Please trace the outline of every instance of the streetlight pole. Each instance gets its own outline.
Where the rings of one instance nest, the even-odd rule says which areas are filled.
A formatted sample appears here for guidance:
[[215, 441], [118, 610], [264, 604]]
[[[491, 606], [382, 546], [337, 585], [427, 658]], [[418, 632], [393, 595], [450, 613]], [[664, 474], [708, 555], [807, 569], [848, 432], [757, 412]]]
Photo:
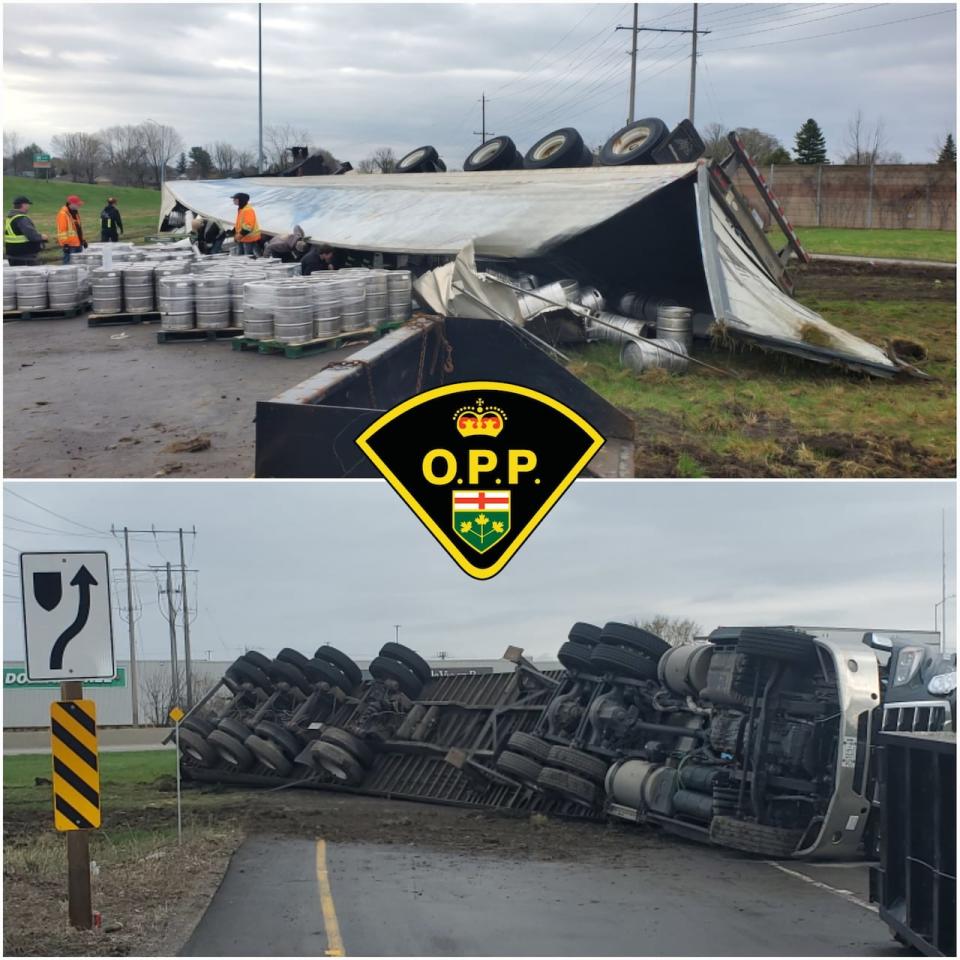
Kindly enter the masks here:
[[396, 624], [394, 625], [395, 629], [395, 642], [399, 643], [399, 630], [401, 625], [400, 624]]
[[263, 171], [263, 110], [262, 87], [262, 3], [258, 3], [258, 119], [258, 128], [259, 132], [258, 137], [258, 175], [262, 175]]

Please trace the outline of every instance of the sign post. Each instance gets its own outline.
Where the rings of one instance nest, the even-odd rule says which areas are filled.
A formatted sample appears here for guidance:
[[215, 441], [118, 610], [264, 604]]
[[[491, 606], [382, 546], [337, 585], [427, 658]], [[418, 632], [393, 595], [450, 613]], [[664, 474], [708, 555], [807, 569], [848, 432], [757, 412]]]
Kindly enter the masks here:
[[83, 680], [111, 679], [116, 675], [109, 587], [109, 566], [106, 551], [76, 553], [20, 553], [20, 565], [25, 637], [27, 680], [61, 682], [61, 700], [51, 703], [51, 739], [54, 828], [67, 834], [69, 918], [74, 928], [89, 929], [93, 926], [93, 914], [88, 830], [101, 827], [100, 786], [95, 703], [83, 698]]
[[178, 844], [182, 844], [182, 818], [181, 795], [180, 749], [179, 733], [181, 721], [185, 715], [183, 710], [178, 706], [174, 706], [169, 713], [170, 718], [174, 721], [175, 727], [176, 775], [177, 809]]

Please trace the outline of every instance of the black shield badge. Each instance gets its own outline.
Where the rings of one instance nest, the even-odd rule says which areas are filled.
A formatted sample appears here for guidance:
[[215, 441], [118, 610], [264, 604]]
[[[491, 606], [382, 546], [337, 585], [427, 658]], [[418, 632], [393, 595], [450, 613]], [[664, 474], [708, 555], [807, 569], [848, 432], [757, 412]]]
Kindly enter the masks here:
[[55, 571], [51, 572], [33, 572], [33, 590], [37, 603], [46, 611], [51, 612], [60, 604], [63, 594], [62, 578], [60, 572]]
[[384, 414], [357, 439], [358, 445], [464, 572], [478, 579], [488, 579], [499, 573], [603, 444], [605, 439], [577, 413], [551, 397], [525, 387], [494, 381], [476, 381], [445, 386], [417, 395]]

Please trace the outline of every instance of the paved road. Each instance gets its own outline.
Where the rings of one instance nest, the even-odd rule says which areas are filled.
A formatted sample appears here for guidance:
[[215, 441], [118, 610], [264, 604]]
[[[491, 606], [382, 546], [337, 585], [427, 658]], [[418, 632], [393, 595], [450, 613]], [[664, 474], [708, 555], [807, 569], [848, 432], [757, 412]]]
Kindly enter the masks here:
[[[100, 752], [126, 752], [165, 749], [174, 749], [173, 745], [166, 745], [161, 742], [171, 730], [164, 728], [149, 727], [133, 728], [121, 728], [99, 727], [98, 732], [98, 748]], [[39, 730], [5, 731], [3, 735], [3, 755], [50, 754], [50, 732], [46, 729]]]
[[667, 846], [644, 851], [643, 866], [522, 861], [389, 845], [341, 844], [259, 837], [246, 840], [234, 858], [221, 887], [183, 951], [184, 956], [284, 955], [451, 956], [904, 955], [865, 900], [866, 868], [807, 868], [748, 860], [710, 849], [685, 847], [680, 858]]

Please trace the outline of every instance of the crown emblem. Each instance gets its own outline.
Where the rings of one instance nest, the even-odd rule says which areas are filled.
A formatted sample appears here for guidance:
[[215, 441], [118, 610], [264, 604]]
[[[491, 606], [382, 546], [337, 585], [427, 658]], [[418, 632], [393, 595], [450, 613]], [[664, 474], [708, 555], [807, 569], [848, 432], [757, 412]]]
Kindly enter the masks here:
[[454, 416], [458, 432], [465, 437], [477, 436], [494, 437], [498, 436], [503, 428], [506, 417], [501, 408], [484, 405], [482, 398], [478, 398], [477, 403], [472, 407], [467, 406], [459, 409]]

